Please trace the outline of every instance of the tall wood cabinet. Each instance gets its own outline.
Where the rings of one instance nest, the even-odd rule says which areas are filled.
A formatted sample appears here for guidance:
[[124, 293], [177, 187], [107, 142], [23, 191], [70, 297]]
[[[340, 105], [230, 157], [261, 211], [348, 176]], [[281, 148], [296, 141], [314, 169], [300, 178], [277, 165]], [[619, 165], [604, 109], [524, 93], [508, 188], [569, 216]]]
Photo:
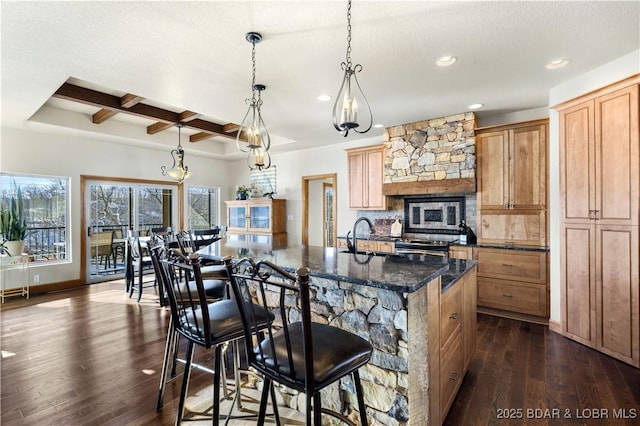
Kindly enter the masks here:
[[639, 75], [635, 77], [558, 106], [560, 125], [561, 235], [561, 286], [562, 332], [566, 336], [630, 364], [640, 368], [640, 276], [639, 253], [640, 188]]
[[478, 216], [477, 230], [479, 243], [546, 246], [547, 242], [546, 214], [547, 204], [547, 149], [548, 119], [486, 128], [476, 130], [477, 166], [477, 184], [478, 196], [477, 200]]
[[384, 145], [377, 145], [360, 148], [347, 149], [348, 167], [349, 191], [349, 207], [353, 209], [368, 210], [386, 210], [386, 197], [383, 193], [382, 189], [384, 172]]

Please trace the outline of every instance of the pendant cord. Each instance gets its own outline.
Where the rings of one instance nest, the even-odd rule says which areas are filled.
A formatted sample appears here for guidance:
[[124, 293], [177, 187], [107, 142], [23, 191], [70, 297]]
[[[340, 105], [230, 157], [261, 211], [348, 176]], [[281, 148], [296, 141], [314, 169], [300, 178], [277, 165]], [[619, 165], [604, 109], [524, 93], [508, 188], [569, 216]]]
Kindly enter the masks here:
[[351, 55], [351, 0], [348, 0], [347, 17], [347, 25], [348, 35], [347, 40], [348, 46], [347, 44], [346, 59], [346, 64], [348, 69], [351, 68], [351, 63], [352, 65], [350, 53]]
[[251, 87], [252, 93], [252, 99], [255, 103], [255, 96], [256, 88], [255, 90], [256, 70], [255, 50], [255, 46], [256, 42], [252, 40], [252, 83]]

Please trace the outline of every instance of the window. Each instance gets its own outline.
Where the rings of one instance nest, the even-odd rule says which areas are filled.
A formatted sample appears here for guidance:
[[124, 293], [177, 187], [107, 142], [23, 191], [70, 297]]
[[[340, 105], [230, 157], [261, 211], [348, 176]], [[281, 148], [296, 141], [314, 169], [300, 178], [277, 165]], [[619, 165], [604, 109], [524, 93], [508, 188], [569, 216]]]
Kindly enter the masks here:
[[187, 213], [188, 219], [188, 229], [195, 230], [206, 229], [210, 229], [218, 224], [219, 219], [218, 215], [219, 207], [219, 188], [201, 187], [189, 187], [187, 191], [188, 203], [188, 209]]
[[24, 212], [27, 224], [27, 231], [25, 241], [25, 252], [32, 254], [35, 261], [59, 261], [68, 259], [70, 236], [67, 232], [69, 225], [69, 177], [20, 175], [16, 174], [0, 173], [0, 191], [2, 195], [2, 209], [8, 209], [11, 197], [15, 196], [18, 187], [20, 187], [24, 201]]

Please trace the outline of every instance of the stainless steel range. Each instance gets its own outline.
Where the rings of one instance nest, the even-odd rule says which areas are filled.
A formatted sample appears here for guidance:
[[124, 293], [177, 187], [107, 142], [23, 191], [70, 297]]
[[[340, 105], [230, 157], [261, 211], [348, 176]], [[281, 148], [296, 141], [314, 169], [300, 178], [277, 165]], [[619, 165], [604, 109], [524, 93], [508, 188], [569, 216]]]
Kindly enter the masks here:
[[395, 249], [397, 254], [410, 254], [414, 253], [421, 254], [425, 254], [444, 257], [448, 255], [449, 244], [452, 242], [444, 240], [399, 240], [395, 242]]

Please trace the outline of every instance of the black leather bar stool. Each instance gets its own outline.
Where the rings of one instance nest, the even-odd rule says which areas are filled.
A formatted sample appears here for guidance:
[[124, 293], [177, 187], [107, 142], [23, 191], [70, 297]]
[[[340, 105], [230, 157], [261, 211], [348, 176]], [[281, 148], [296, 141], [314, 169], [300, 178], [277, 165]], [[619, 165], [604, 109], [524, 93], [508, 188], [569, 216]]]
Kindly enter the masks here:
[[[274, 381], [304, 393], [306, 397], [306, 426], [312, 425], [311, 413], [313, 408], [313, 425], [321, 426], [321, 413], [324, 412], [351, 424], [349, 420], [341, 414], [322, 409], [320, 390], [351, 373], [355, 386], [361, 425], [367, 426], [366, 409], [358, 369], [370, 360], [373, 349], [370, 343], [358, 336], [342, 329], [324, 324], [312, 322], [309, 295], [309, 270], [303, 267], [298, 269], [294, 276], [268, 261], [254, 262], [246, 257], [234, 265], [228, 264], [232, 288], [242, 318], [249, 366], [260, 372], [265, 377], [258, 421], [259, 426], [264, 424], [268, 392], [272, 389]], [[256, 307], [271, 311], [277, 318], [263, 331], [257, 329], [260, 311]], [[254, 347], [252, 335], [265, 336]], [[297, 301], [297, 306], [286, 305], [292, 300]]]
[[[156, 409], [161, 410], [163, 406], [163, 402], [166, 385], [170, 380], [176, 376], [176, 370], [177, 352], [179, 336], [175, 328], [171, 317], [169, 323], [161, 373]], [[167, 259], [167, 250], [162, 242], [154, 241], [149, 241], [149, 250], [157, 280], [159, 282], [160, 294], [160, 305], [163, 306], [169, 304], [167, 299], [166, 286], [161, 270], [161, 266], [160, 262]], [[203, 288], [205, 293], [205, 297], [211, 302], [223, 299], [228, 298], [228, 281], [216, 280], [203, 280]], [[182, 261], [187, 264], [188, 260], [174, 256], [174, 261]], [[181, 291], [188, 291], [188, 288], [183, 285]], [[191, 288], [195, 288], [195, 284], [191, 282]], [[190, 281], [194, 281], [191, 276]]]
[[[222, 348], [224, 344], [245, 336], [244, 330], [237, 303], [230, 299], [221, 300], [210, 303], [206, 295], [200, 270], [199, 258], [197, 254], [191, 254], [187, 263], [168, 260], [160, 260], [160, 272], [166, 287], [171, 311], [173, 328], [188, 341], [181, 392], [176, 420], [178, 426], [182, 419], [192, 364], [195, 345], [214, 350], [214, 368], [213, 425], [219, 425], [220, 409], [219, 411]], [[257, 331], [264, 328], [274, 317], [259, 306], [252, 308]], [[193, 281], [186, 278], [193, 277]], [[226, 262], [230, 264], [228, 257]]]

